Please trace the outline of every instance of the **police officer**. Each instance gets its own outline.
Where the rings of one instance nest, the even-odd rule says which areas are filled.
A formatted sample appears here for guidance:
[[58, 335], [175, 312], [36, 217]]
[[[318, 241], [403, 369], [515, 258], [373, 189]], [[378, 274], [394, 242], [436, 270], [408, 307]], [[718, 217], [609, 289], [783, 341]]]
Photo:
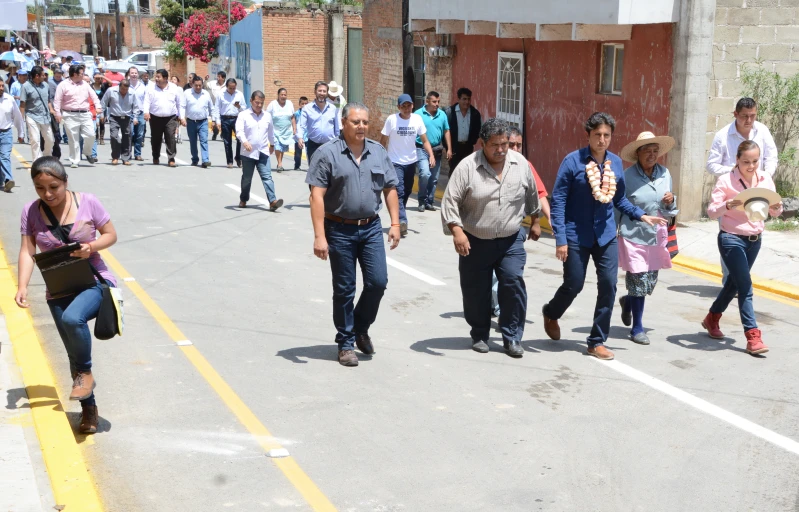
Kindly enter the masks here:
[[[392, 250], [398, 246], [400, 238], [399, 203], [396, 189], [397, 175], [385, 149], [377, 142], [366, 138], [370, 114], [364, 104], [350, 103], [343, 108], [341, 138], [330, 141], [318, 149], [307, 174], [306, 183], [311, 186], [310, 206], [314, 232], [314, 254], [322, 260], [330, 259], [333, 285], [333, 320], [337, 330], [338, 356], [339, 363], [344, 366], [358, 366], [358, 359], [353, 346], [368, 356], [375, 353], [368, 331], [375, 319], [388, 281], [386, 257], [379, 213], [382, 204], [380, 194], [384, 196], [391, 219], [388, 241]], [[360, 263], [364, 281], [362, 292], [356, 306], [354, 302], [356, 287], [356, 262]]]

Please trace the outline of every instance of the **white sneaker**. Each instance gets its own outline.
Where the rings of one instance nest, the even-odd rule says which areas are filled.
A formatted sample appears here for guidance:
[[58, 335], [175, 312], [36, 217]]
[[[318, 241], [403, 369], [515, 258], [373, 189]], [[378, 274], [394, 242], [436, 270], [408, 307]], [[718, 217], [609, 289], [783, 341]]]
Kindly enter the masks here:
[[76, 163], [72, 163], [70, 167], [74, 169], [74, 168], [78, 168], [78, 164]]
[[15, 185], [15, 183], [13, 179], [5, 182], [4, 189], [5, 192], [11, 192], [11, 191]]

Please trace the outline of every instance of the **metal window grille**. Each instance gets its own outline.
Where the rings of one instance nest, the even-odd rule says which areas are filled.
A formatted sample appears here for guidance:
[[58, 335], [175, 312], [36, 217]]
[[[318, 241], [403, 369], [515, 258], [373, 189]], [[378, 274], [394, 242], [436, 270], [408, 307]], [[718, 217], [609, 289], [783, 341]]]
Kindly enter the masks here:
[[425, 47], [415, 46], [414, 51], [413, 67], [414, 75], [414, 105], [417, 109], [424, 105], [425, 101], [425, 68], [426, 64], [425, 59]]
[[624, 46], [620, 44], [602, 44], [601, 48], [602, 52], [602, 57], [600, 69], [600, 82], [599, 93], [604, 94], [618, 95], [622, 94], [623, 63], [624, 61]]
[[520, 53], [499, 52], [498, 56], [497, 105], [497, 117], [505, 120], [520, 129], [522, 125], [522, 114], [524, 106], [524, 55]]

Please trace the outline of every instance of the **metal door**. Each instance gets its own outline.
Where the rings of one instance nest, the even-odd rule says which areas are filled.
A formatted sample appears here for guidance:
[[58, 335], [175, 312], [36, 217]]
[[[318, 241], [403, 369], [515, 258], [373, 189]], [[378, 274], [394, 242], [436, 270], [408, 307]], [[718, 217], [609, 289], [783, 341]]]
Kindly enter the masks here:
[[249, 105], [250, 101], [251, 89], [250, 51], [250, 47], [249, 43], [236, 42], [236, 73], [237, 77], [242, 83], [242, 92], [245, 98], [246, 103]]
[[362, 59], [363, 54], [362, 45], [362, 29], [348, 28], [347, 33], [348, 42], [347, 51], [347, 62], [348, 66], [346, 98], [348, 102], [363, 102], [364, 90]]

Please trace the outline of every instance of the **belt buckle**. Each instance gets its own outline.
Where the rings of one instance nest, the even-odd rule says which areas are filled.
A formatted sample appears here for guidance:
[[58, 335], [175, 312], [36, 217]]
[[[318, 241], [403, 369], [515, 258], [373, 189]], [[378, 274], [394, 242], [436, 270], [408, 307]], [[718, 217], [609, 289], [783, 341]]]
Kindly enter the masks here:
[[368, 219], [358, 219], [357, 222], [357, 226], [361, 226], [363, 224], [361, 223], [366, 224]]
[[749, 235], [748, 240], [748, 241], [753, 242], [755, 242], [759, 240], [760, 235], [758, 234], [756, 235]]

